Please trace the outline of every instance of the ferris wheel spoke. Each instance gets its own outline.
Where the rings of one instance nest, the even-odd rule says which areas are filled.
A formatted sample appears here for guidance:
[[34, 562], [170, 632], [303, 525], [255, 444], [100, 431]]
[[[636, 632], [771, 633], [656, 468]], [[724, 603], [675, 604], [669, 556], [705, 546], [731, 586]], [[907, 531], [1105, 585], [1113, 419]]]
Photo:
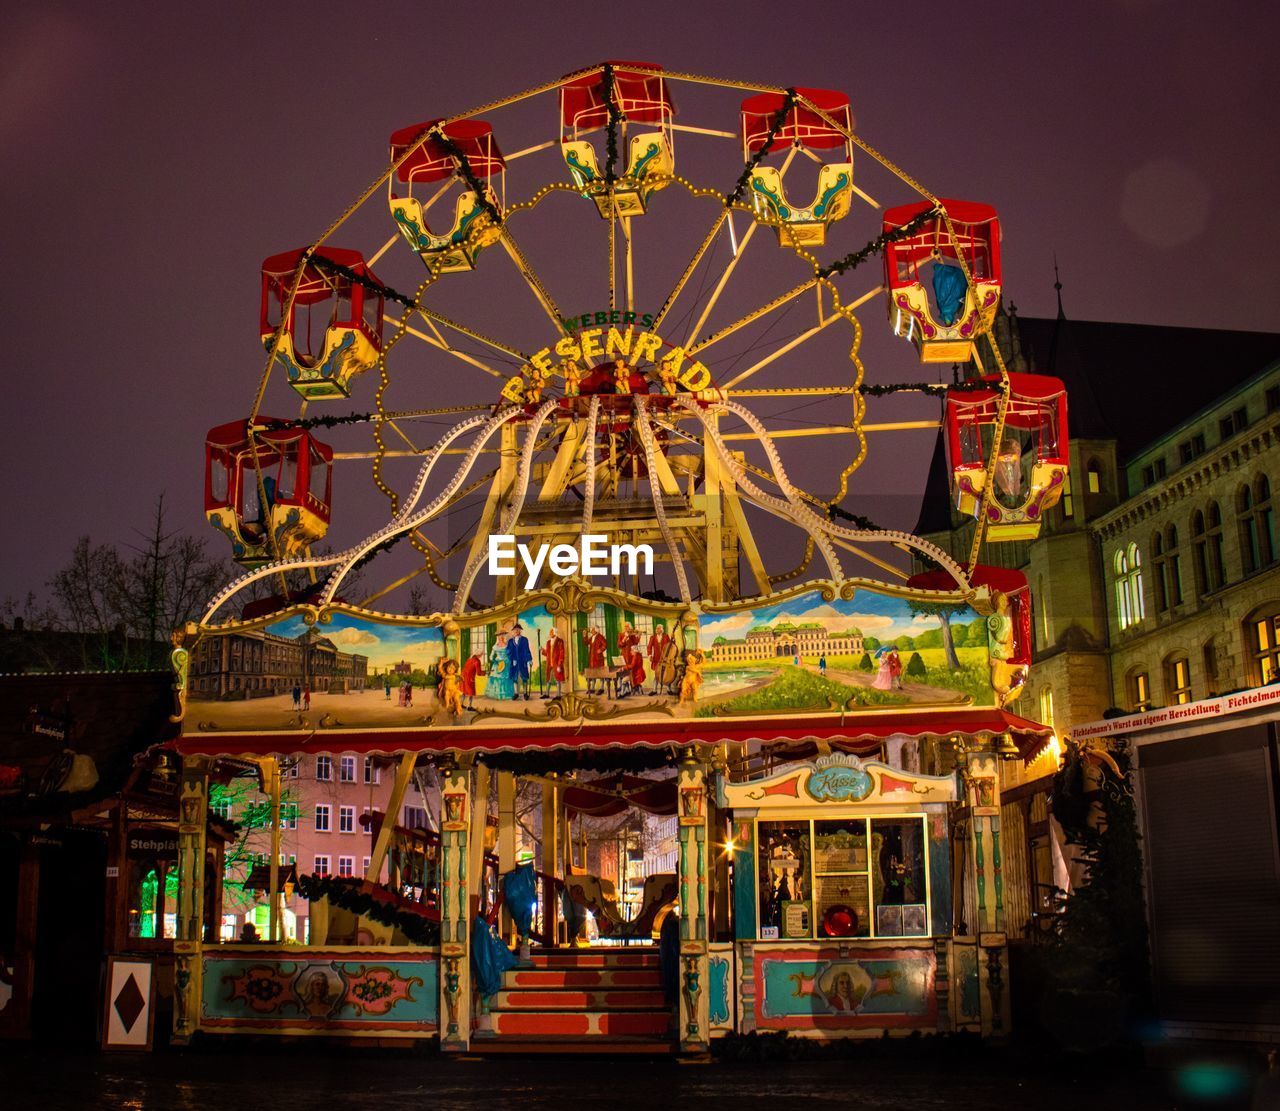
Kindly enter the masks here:
[[713, 242], [728, 216], [729, 208], [722, 208], [714, 222], [655, 316], [652, 329], [657, 331], [687, 283], [697, 268], [702, 258]]
[[[403, 325], [404, 332], [425, 343], [452, 356], [469, 365], [499, 379], [505, 379], [506, 375], [471, 355], [451, 346], [442, 337], [437, 338], [408, 325]], [[402, 322], [387, 315], [387, 321], [397, 327], [402, 327]]]
[[541, 306], [551, 320], [558, 334], [563, 333], [563, 318], [557, 306], [516, 243], [504, 225], [500, 241], [507, 253], [530, 288]]
[[516, 359], [523, 363], [528, 360], [528, 355], [520, 349], [510, 346], [435, 310], [418, 303], [414, 309], [425, 319], [442, 342], [446, 342], [435, 327], [436, 323], [442, 325]]

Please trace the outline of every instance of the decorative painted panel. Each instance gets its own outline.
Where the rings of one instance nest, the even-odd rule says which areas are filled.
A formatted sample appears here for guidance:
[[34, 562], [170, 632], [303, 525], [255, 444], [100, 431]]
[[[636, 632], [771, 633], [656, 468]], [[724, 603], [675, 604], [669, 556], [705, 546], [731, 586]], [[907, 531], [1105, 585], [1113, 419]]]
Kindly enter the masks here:
[[708, 985], [709, 1021], [713, 1034], [730, 1031], [734, 1028], [732, 998], [733, 990], [734, 946], [724, 944], [717, 944], [709, 947], [708, 966]]
[[335, 1033], [380, 1036], [435, 1034], [438, 1026], [438, 956], [434, 953], [387, 950], [378, 954], [335, 951], [308, 952], [285, 956], [276, 953], [223, 955], [206, 952], [203, 957], [203, 993], [200, 1022], [202, 1029], [270, 1033]]
[[937, 1003], [935, 993], [936, 958], [932, 948], [843, 948], [823, 946], [778, 948], [755, 946], [753, 957], [756, 986], [754, 1005], [755, 1028], [762, 1030], [811, 1031], [845, 1031], [930, 1028], [937, 1026]]

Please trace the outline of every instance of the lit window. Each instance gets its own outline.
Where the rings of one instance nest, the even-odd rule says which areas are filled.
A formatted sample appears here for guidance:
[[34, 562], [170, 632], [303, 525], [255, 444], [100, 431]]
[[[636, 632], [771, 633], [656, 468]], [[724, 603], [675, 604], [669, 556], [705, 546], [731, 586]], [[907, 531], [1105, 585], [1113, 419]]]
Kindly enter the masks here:
[[354, 820], [355, 808], [352, 806], [339, 806], [339, 822], [338, 831], [341, 833], [350, 833], [354, 832]]
[[1102, 490], [1102, 477], [1100, 464], [1095, 460], [1091, 460], [1088, 465], [1086, 474], [1087, 482], [1087, 489], [1089, 494], [1099, 494]]
[[1166, 684], [1170, 703], [1175, 704], [1185, 704], [1192, 701], [1190, 670], [1189, 660], [1184, 657], [1170, 660], [1166, 666]]
[[1151, 705], [1149, 677], [1146, 673], [1135, 673], [1131, 679], [1131, 697], [1135, 711], [1144, 711], [1150, 709]]
[[316, 757], [316, 777], [317, 781], [332, 781], [332, 760], [330, 756], [325, 755]]
[[1258, 685], [1268, 684], [1280, 676], [1280, 612], [1274, 612], [1277, 607], [1273, 603], [1260, 615], [1253, 618], [1247, 625], [1253, 673], [1250, 678]]
[[1119, 628], [1123, 630], [1138, 624], [1145, 617], [1145, 606], [1140, 553], [1136, 544], [1130, 543], [1127, 548], [1117, 551], [1113, 559], [1115, 596]]
[[1040, 705], [1040, 722], [1056, 730], [1054, 723], [1053, 693], [1051, 687], [1046, 686], [1041, 690], [1039, 699]]
[[330, 832], [330, 806], [325, 804], [321, 804], [315, 806], [314, 825], [316, 832]]

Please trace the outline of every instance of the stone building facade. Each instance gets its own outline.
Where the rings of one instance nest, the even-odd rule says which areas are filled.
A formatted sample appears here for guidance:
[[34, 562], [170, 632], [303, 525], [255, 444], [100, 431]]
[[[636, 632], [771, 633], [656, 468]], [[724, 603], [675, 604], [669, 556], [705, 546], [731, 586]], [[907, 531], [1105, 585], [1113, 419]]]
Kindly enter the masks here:
[[1112, 670], [1112, 704], [1129, 711], [1179, 704], [1269, 682], [1277, 676], [1277, 631], [1280, 627], [1280, 565], [1271, 488], [1280, 478], [1280, 366], [1278, 362], [1177, 426], [1126, 463], [1127, 486], [1136, 493], [1094, 522], [1105, 585]]
[[773, 659], [857, 653], [864, 651], [864, 638], [859, 632], [844, 632], [830, 633], [820, 624], [793, 627], [765, 628], [751, 629], [743, 640], [727, 640], [712, 645], [711, 659], [716, 662], [747, 662]]
[[344, 693], [364, 690], [368, 679], [368, 659], [364, 655], [341, 652], [331, 640], [312, 629], [292, 638], [257, 629], [204, 640], [198, 644], [192, 654], [190, 692], [192, 698], [249, 698], [283, 694], [297, 685], [310, 687], [313, 692]]
[[[1059, 505], [1049, 511], [1036, 541], [986, 545], [982, 561], [1026, 573], [1034, 605], [1033, 668], [1015, 710], [1067, 732], [1073, 724], [1100, 720], [1109, 709], [1162, 705], [1245, 687], [1272, 675], [1261, 662], [1280, 635], [1280, 623], [1269, 626], [1267, 643], [1255, 649], [1258, 623], [1280, 611], [1280, 571], [1270, 489], [1280, 478], [1280, 337], [1265, 334], [1068, 321], [1060, 306], [1057, 319], [1022, 319], [1002, 308], [994, 332], [1008, 369], [1056, 375], [1067, 385], [1070, 432], [1070, 479]], [[947, 461], [940, 436], [917, 532], [966, 560], [974, 525], [953, 510]]]

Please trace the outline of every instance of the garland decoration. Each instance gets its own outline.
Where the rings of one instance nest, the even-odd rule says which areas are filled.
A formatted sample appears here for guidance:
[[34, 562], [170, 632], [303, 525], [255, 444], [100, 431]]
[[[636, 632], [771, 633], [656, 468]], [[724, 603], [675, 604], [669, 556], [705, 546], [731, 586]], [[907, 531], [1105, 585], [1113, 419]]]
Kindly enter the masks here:
[[618, 122], [622, 115], [617, 107], [615, 95], [615, 78], [612, 64], [606, 63], [603, 68], [602, 92], [608, 115], [606, 127], [606, 138], [607, 156], [605, 178], [611, 189], [617, 178], [616, 169], [618, 158]]
[[[415, 309], [419, 306], [417, 300], [367, 276], [358, 273], [342, 264], [313, 253], [311, 258], [311, 262], [320, 269], [335, 274], [378, 294], [386, 300], [397, 303], [409, 309]], [[314, 252], [317, 248], [309, 249]]]
[[479, 202], [495, 226], [501, 226], [503, 220], [490, 197], [488, 187], [478, 179], [471, 167], [468, 159], [464, 152], [448, 137], [442, 127], [436, 133], [436, 139], [446, 151], [458, 163], [458, 169], [468, 186], [476, 195]]
[[793, 110], [797, 97], [795, 88], [787, 88], [783, 103], [774, 115], [762, 146], [751, 156], [737, 182], [733, 192], [725, 197], [725, 207], [730, 208], [740, 201], [750, 182], [752, 175], [759, 164], [770, 151], [776, 139], [777, 135], [784, 125], [788, 114]]
[[889, 244], [913, 235], [931, 220], [942, 214], [941, 207], [934, 207], [923, 212], [913, 219], [900, 227], [884, 233], [867, 244], [861, 249], [818, 269], [817, 276], [824, 279], [836, 275], [841, 275], [856, 268], [873, 255], [879, 253]]
[[425, 908], [406, 901], [384, 886], [353, 878], [303, 874], [298, 877], [297, 891], [309, 901], [321, 900], [375, 922], [399, 930], [412, 943], [422, 945], [439, 944], [439, 921], [431, 918]]

